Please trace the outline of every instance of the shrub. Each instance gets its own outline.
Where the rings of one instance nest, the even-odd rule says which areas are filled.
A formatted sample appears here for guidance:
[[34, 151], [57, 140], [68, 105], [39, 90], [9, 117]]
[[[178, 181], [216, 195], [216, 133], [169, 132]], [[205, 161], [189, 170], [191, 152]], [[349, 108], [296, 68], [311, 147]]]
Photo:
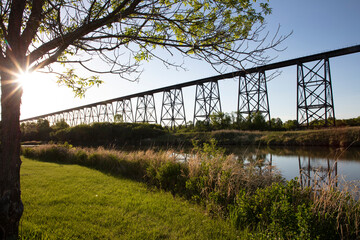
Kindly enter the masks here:
[[73, 144], [81, 146], [104, 146], [124, 144], [126, 143], [131, 144], [137, 144], [145, 139], [157, 137], [162, 135], [167, 132], [159, 125], [150, 124], [142, 123], [94, 123], [90, 125], [79, 125], [69, 128], [59, 130], [51, 134], [52, 140], [56, 141], [61, 142], [67, 141]]
[[[311, 235], [313, 227], [310, 224], [313, 217], [312, 213], [308, 210], [310, 209], [309, 192], [302, 190], [297, 182], [293, 180], [284, 185], [277, 183], [263, 189], [259, 189], [253, 194], [247, 194], [244, 190], [239, 193], [237, 197], [234, 205], [230, 206], [230, 217], [231, 221], [235, 227], [242, 229], [247, 227], [251, 229], [259, 229], [266, 230], [282, 239], [290, 239], [295, 238], [300, 235]], [[310, 214], [310, 220], [305, 217], [309, 217], [305, 213]]]
[[182, 163], [170, 161], [161, 163], [158, 167], [151, 163], [146, 170], [146, 176], [151, 183], [156, 186], [162, 189], [169, 191], [173, 194], [178, 193], [183, 194], [185, 187], [185, 183], [187, 178], [188, 170], [186, 166]]

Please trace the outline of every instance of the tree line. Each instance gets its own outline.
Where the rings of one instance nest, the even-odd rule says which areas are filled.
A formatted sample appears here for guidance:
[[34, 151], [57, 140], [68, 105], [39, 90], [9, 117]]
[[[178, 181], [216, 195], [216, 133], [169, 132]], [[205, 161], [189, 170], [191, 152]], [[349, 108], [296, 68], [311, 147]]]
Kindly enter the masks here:
[[[63, 120], [58, 122], [51, 126], [47, 120], [40, 119], [36, 122], [21, 123], [21, 142], [36, 141], [49, 142], [47, 141], [62, 142], [67, 141], [77, 145], [88, 146], [95, 146], [122, 143], [136, 144], [147, 139], [158, 137], [167, 134], [187, 132], [204, 132], [231, 129], [249, 131], [291, 131], [305, 129], [300, 127], [296, 120], [288, 120], [284, 122], [279, 118], [273, 118], [267, 121], [261, 113], [256, 113], [252, 114], [246, 118], [237, 118], [236, 114], [220, 113], [210, 115], [210, 121], [198, 121], [194, 124], [190, 121], [184, 126], [179, 126], [172, 129], [155, 124], [139, 123], [126, 123], [122, 122], [108, 123], [93, 123], [89, 125], [82, 124], [77, 126], [71, 127]], [[351, 126], [360, 126], [360, 117], [355, 118], [336, 120], [336, 127]], [[312, 121], [309, 128], [316, 129], [324, 127], [324, 123], [320, 121]]]

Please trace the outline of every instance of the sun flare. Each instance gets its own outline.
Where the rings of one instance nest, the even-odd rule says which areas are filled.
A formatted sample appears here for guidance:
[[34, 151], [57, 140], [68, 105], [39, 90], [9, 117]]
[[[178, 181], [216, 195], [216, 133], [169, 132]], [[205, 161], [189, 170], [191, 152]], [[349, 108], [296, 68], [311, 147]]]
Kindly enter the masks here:
[[22, 88], [24, 92], [25, 93], [39, 94], [39, 91], [43, 90], [44, 86], [43, 87], [41, 83], [43, 79], [44, 81], [44, 75], [40, 73], [36, 72], [24, 72], [18, 75], [17, 80], [19, 84]]
[[17, 78], [17, 80], [22, 87], [24, 87], [24, 85], [32, 79], [34, 74], [32, 73], [26, 72], [22, 72], [24, 73], [19, 74]]

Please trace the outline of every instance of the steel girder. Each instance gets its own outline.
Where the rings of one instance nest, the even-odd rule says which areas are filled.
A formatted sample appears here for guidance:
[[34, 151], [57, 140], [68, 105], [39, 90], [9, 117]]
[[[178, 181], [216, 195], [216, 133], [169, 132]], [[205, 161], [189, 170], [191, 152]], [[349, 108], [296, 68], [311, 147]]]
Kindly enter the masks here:
[[201, 83], [196, 85], [195, 103], [194, 112], [194, 120], [193, 122], [195, 125], [196, 121], [204, 121], [209, 122], [210, 120], [210, 115], [222, 112], [221, 108], [220, 95], [218, 83], [218, 81], [209, 81], [211, 82]]
[[[265, 71], [255, 73], [245, 74], [239, 77], [238, 106], [237, 112], [238, 116], [238, 119], [244, 119], [254, 113], [261, 113], [264, 117], [270, 121], [270, 115], [268, 95], [266, 78]], [[246, 117], [243, 116], [246, 115]]]
[[173, 89], [167, 90], [163, 92], [163, 97], [161, 113], [161, 117], [160, 124], [168, 127], [173, 128], [177, 126], [185, 125], [186, 124], [186, 120], [184, 104], [183, 97], [182, 89], [181, 88], [179, 89]]
[[312, 121], [323, 121], [325, 126], [329, 125], [329, 120], [333, 119], [331, 124], [335, 125], [335, 117], [332, 87], [330, 69], [329, 59], [325, 58], [315, 62], [310, 65], [306, 66], [302, 63], [297, 65], [297, 120], [300, 126], [309, 126]]
[[135, 117], [135, 122], [157, 123], [157, 118], [156, 114], [155, 103], [153, 94], [148, 94], [150, 95], [145, 95], [137, 97], [137, 103]]

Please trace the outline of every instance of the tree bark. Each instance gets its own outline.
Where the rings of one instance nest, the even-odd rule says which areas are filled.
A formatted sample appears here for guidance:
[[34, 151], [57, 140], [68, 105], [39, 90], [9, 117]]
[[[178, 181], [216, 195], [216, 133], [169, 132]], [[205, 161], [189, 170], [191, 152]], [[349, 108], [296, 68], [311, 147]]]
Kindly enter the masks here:
[[[20, 167], [21, 163], [20, 154], [20, 125], [19, 127], [20, 109], [22, 90], [21, 85], [16, 81], [16, 76], [7, 71], [5, 71], [0, 72], [1, 80], [1, 125], [2, 123], [1, 136], [0, 173], [0, 239], [17, 239], [18, 233], [19, 222], [23, 212], [23, 205], [21, 200], [20, 181]], [[12, 63], [10, 67], [6, 70], [13, 70], [10, 72], [20, 72]], [[8, 58], [7, 62], [12, 62]]]

